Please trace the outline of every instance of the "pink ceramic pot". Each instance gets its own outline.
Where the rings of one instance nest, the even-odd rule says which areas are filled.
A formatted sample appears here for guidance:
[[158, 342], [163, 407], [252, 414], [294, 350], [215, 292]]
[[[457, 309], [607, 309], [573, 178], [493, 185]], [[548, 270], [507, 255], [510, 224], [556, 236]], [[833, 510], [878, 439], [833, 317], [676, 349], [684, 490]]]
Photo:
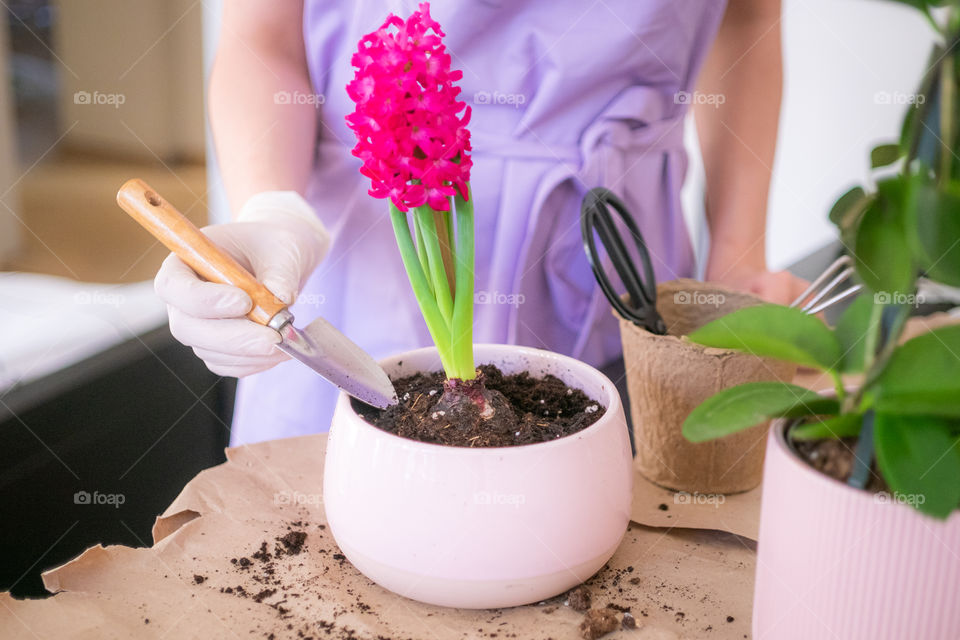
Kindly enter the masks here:
[[786, 422], [781, 420], [771, 425], [765, 463], [753, 617], [754, 639], [799, 640], [835, 638], [847, 640], [876, 640], [893, 639], [955, 640], [960, 638], [960, 514], [955, 512], [945, 523], [923, 515], [906, 503], [912, 496], [893, 497], [856, 490], [814, 470], [796, 456], [788, 446], [785, 435]]
[[[526, 371], [533, 375], [552, 374], [606, 406], [606, 413], [599, 421], [579, 433], [550, 442], [507, 448], [459, 448], [417, 442], [389, 434], [366, 423], [353, 411], [348, 396], [340, 395], [328, 439], [324, 478], [324, 498], [328, 525], [343, 553], [364, 574], [387, 589], [416, 600], [450, 607], [489, 608], [522, 605], [554, 596], [589, 578], [613, 555], [628, 525], [632, 494], [632, 464], [628, 433], [620, 398], [612, 382], [595, 369], [569, 357], [530, 348], [501, 345], [475, 345], [476, 362], [494, 364], [507, 374]], [[380, 362], [391, 377], [441, 369], [435, 348], [404, 353]]]

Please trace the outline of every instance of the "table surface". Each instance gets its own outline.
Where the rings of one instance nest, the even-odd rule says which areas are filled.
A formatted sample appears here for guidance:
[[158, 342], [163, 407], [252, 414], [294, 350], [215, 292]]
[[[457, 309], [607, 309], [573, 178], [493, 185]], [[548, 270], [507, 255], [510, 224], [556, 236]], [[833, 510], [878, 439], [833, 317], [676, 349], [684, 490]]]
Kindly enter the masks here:
[[[267, 638], [579, 638], [584, 615], [566, 605], [564, 596], [526, 607], [478, 611], [449, 609], [421, 604], [390, 593], [365, 578], [343, 558], [325, 525], [322, 503], [322, 465], [325, 434], [262, 443], [228, 450], [228, 462], [197, 475], [157, 522], [151, 548], [93, 547], [70, 563], [44, 574], [46, 587], [58, 594], [46, 600], [19, 601], [0, 593], [0, 624], [5, 638], [208, 637]], [[732, 534], [704, 530], [648, 527], [632, 523], [620, 547], [607, 566], [587, 582], [595, 607], [612, 604], [636, 617], [638, 630], [617, 630], [604, 638], [748, 638], [756, 546], [752, 541]], [[295, 555], [283, 541], [296, 543], [290, 532], [304, 532], [303, 550]]]
[[[340, 553], [326, 527], [322, 503], [322, 466], [326, 435], [315, 435], [228, 449], [228, 463], [201, 472], [157, 521], [152, 547], [93, 547], [70, 563], [43, 574], [46, 587], [57, 595], [44, 600], [16, 600], [7, 593], [0, 594], [0, 629], [4, 638], [369, 638], [384, 639], [505, 638], [548, 639], [579, 638], [583, 615], [566, 605], [564, 596], [526, 607], [479, 611], [448, 609], [413, 602], [382, 589], [357, 572]], [[680, 528], [678, 521], [688, 526], [726, 528], [754, 537], [758, 491], [728, 501], [709, 518], [684, 508], [660, 510], [660, 492], [638, 477], [633, 519], [622, 543], [608, 565], [587, 581], [595, 606], [613, 605], [634, 614], [639, 629], [615, 631], [604, 638], [668, 639], [673, 638], [749, 638], [756, 545], [749, 538], [715, 530]], [[940, 314], [909, 322], [907, 336], [958, 321], [954, 317]], [[808, 372], [796, 382], [817, 390], [827, 386], [827, 381]], [[294, 531], [305, 534], [303, 548], [294, 555], [284, 543]]]

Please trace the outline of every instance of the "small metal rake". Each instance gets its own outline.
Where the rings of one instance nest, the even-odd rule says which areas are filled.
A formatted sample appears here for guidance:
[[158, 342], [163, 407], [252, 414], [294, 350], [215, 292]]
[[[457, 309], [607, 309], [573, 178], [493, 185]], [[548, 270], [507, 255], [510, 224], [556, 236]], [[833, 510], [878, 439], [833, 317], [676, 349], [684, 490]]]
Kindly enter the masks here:
[[862, 285], [855, 284], [837, 293], [831, 295], [838, 287], [854, 273], [854, 269], [851, 257], [844, 255], [837, 259], [822, 272], [797, 299], [792, 302], [790, 306], [799, 308], [809, 314], [815, 314], [855, 295], [862, 289]]

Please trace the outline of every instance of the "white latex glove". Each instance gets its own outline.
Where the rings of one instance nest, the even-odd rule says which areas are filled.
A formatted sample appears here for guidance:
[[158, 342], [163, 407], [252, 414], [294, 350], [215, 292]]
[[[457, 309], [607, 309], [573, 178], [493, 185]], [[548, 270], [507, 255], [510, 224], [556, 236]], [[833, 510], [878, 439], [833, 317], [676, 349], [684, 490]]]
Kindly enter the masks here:
[[[253, 304], [251, 298], [237, 287], [205, 281], [172, 253], [163, 263], [155, 279], [155, 291], [167, 304], [171, 334], [180, 342], [191, 347], [213, 373], [223, 376], [242, 377], [268, 369], [290, 357], [274, 346], [281, 340], [278, 332], [245, 318]], [[245, 203], [234, 222], [206, 227], [202, 230], [217, 246], [232, 256], [276, 296], [288, 304], [293, 303], [302, 286], [327, 253], [331, 237], [310, 205], [294, 191], [257, 193]]]

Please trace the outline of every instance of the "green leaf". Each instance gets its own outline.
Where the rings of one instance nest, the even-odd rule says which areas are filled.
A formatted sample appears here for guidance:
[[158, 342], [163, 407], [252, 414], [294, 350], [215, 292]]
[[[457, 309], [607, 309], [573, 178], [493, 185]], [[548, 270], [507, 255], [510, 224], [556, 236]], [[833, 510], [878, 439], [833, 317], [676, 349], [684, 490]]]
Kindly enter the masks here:
[[877, 197], [868, 204], [857, 228], [854, 243], [854, 255], [857, 273], [863, 282], [874, 292], [893, 296], [910, 294], [917, 276], [904, 223], [903, 183], [897, 178], [878, 183]]
[[939, 187], [925, 175], [915, 175], [910, 178], [907, 225], [910, 230], [914, 253], [919, 264], [931, 279], [953, 286], [960, 286], [960, 186], [955, 181]]
[[875, 198], [874, 194], [867, 194], [857, 185], [844, 194], [836, 201], [829, 214], [829, 219], [837, 226], [842, 244], [846, 248], [847, 253], [851, 253], [856, 239], [856, 231], [865, 210], [872, 203]]
[[942, 419], [923, 416], [899, 416], [877, 413], [874, 425], [874, 433], [878, 466], [886, 482], [894, 492], [923, 512], [939, 518], [946, 518], [960, 503], [960, 441], [950, 433], [950, 423]]
[[818, 398], [815, 399], [805, 396], [797, 401], [794, 405], [776, 413], [773, 417], [797, 418], [817, 415], [822, 416], [837, 415], [840, 411], [840, 402], [835, 398], [818, 394]]
[[841, 315], [837, 322], [834, 332], [840, 345], [841, 355], [840, 372], [845, 373], [858, 373], [864, 370], [866, 337], [874, 304], [874, 296], [870, 292], [858, 296], [853, 302]]
[[790, 430], [790, 437], [796, 440], [811, 440], [834, 439], [846, 437], [854, 437], [859, 435], [862, 423], [862, 414], [841, 414], [822, 420], [806, 422]]
[[774, 382], [755, 382], [742, 384], [722, 391], [708, 398], [689, 414], [683, 425], [683, 434], [690, 442], [701, 442], [725, 436], [754, 426], [806, 402], [817, 402], [823, 399], [817, 393], [803, 387], [786, 383]]
[[870, 391], [877, 411], [900, 415], [923, 414], [945, 417], [960, 418], [960, 324], [932, 330], [912, 339], [896, 349]]
[[769, 304], [740, 309], [713, 321], [688, 335], [691, 341], [711, 347], [732, 349], [821, 369], [836, 369], [840, 360], [840, 348], [836, 338], [830, 330], [819, 318], [807, 314], [799, 309]]
[[842, 230], [849, 228], [855, 228], [857, 222], [869, 198], [861, 186], [855, 186], [838, 198], [829, 213], [829, 220]]
[[871, 163], [871, 168], [875, 169], [889, 165], [897, 161], [901, 155], [901, 151], [899, 145], [895, 144], [884, 144], [873, 148], [870, 155]]

